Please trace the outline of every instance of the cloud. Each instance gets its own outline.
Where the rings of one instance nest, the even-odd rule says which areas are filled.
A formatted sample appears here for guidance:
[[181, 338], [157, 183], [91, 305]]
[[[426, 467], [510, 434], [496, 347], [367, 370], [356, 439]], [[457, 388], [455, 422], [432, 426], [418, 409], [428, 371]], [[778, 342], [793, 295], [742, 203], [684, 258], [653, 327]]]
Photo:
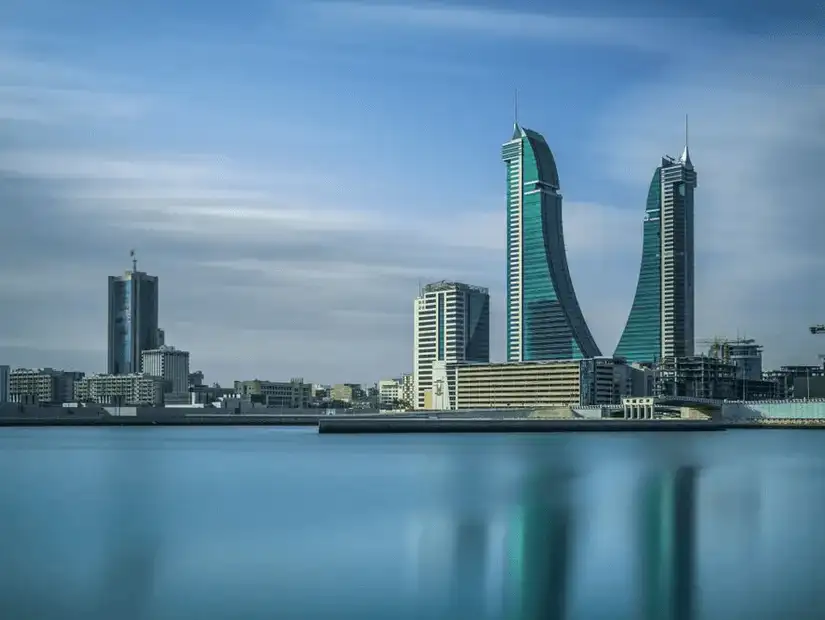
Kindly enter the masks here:
[[[66, 358], [65, 349], [99, 353], [98, 371], [105, 354], [105, 277], [127, 267], [126, 250], [136, 246], [141, 267], [161, 277], [161, 320], [171, 342], [193, 351], [193, 361], [225, 381], [248, 375], [339, 380], [343, 366], [356, 365], [359, 381], [410, 370], [411, 307], [419, 282], [448, 278], [492, 287], [495, 326], [503, 324], [503, 289], [495, 277], [503, 260], [502, 212], [493, 196], [489, 206], [474, 213], [445, 211], [435, 226], [431, 220], [410, 218], [406, 214], [313, 199], [265, 176], [254, 177], [247, 166], [208, 156], [156, 160], [116, 154], [13, 148], [0, 152], [0, 199], [11, 196], [23, 214], [5, 234], [6, 244], [0, 246], [0, 273], [6, 282], [0, 298], [8, 312], [7, 331], [0, 333], [0, 348], [56, 349], [40, 363], [55, 365]], [[612, 232], [626, 224], [614, 208], [570, 202], [566, 207], [567, 241], [573, 255], [583, 257], [571, 268], [593, 271], [602, 260], [593, 250], [611, 246]], [[60, 299], [60, 321], [54, 320], [54, 299]], [[500, 329], [494, 326], [494, 338], [500, 351]]]
[[[675, 156], [682, 149], [682, 116], [689, 111], [691, 153], [699, 178], [696, 208], [697, 290], [697, 337], [748, 335], [766, 344], [766, 363], [816, 363], [816, 352], [825, 351], [825, 343], [810, 337], [807, 325], [825, 320], [825, 293], [818, 284], [825, 270], [821, 233], [825, 226], [825, 212], [821, 207], [820, 171], [825, 163], [825, 77], [821, 70], [825, 56], [825, 46], [814, 40], [773, 38], [756, 40], [738, 39], [712, 60], [687, 56], [647, 84], [635, 88], [612, 105], [596, 132], [613, 180], [632, 186], [639, 197], [638, 214], [642, 212], [645, 187], [665, 144]], [[621, 152], [621, 159], [609, 156]]]
[[[161, 321], [171, 343], [191, 351], [193, 364], [206, 370], [209, 380], [304, 377], [316, 381], [373, 380], [411, 370], [412, 302], [420, 282], [451, 278], [489, 287], [493, 300], [493, 353], [502, 357], [504, 299], [503, 196], [475, 177], [468, 198], [445, 187], [437, 193], [416, 193], [415, 180], [378, 178], [346, 160], [350, 149], [396, 149], [404, 145], [371, 135], [363, 142], [337, 144], [322, 174], [308, 131], [286, 149], [261, 156], [224, 153], [206, 140], [180, 139], [163, 95], [132, 93], [129, 85], [37, 61], [29, 83], [5, 74], [0, 53], [0, 110], [9, 109], [24, 87], [42, 95], [42, 115], [0, 124], [0, 204], [9, 216], [0, 228], [0, 305], [0, 362], [102, 370], [105, 363], [106, 277], [128, 267], [128, 249], [137, 247], [140, 266], [161, 278]], [[822, 295], [805, 287], [822, 269], [818, 232], [824, 223], [815, 182], [822, 163], [822, 80], [810, 66], [824, 58], [817, 43], [739, 41], [712, 48], [720, 55], [710, 63], [711, 53], [675, 57], [654, 82], [626, 85], [628, 95], [605, 101], [603, 123], [594, 127], [593, 147], [579, 156], [597, 162], [594, 187], [610, 176], [617, 196], [565, 197], [564, 224], [571, 271], [582, 308], [604, 353], [611, 353], [630, 308], [641, 251], [641, 221], [649, 179], [665, 143], [681, 149], [681, 115], [691, 112], [692, 146], [700, 180], [697, 208], [699, 336], [745, 332], [766, 342], [770, 360], [811, 362], [816, 350], [806, 324], [821, 321]], [[97, 126], [123, 128], [116, 110], [101, 118], [93, 112], [120, 101], [152, 102], [152, 115], [134, 116], [133, 130], [150, 130], [151, 139], [104, 148], [76, 136]], [[289, 130], [292, 119], [271, 115], [266, 136]], [[82, 107], [60, 94], [67, 90], [89, 98]], [[469, 27], [483, 35], [484, 16]], [[140, 146], [149, 141], [163, 145], [152, 151]], [[495, 159], [498, 143], [490, 143], [490, 157]], [[45, 133], [31, 127], [48, 122]], [[243, 128], [258, 127], [253, 117]]]
[[59, 63], [25, 56], [5, 48], [0, 48], [0, 121], [22, 121], [52, 124], [85, 120], [103, 119], [134, 120], [148, 112], [152, 103], [147, 97], [107, 91], [102, 78]]
[[[603, 16], [578, 16], [519, 11], [515, 9], [491, 8], [431, 2], [389, 3], [334, 0], [308, 3], [304, 6], [320, 19], [325, 19], [334, 24], [357, 24], [406, 29], [438, 30], [469, 33], [489, 38], [511, 38], [545, 40], [603, 46], [617, 46], [656, 52], [668, 49], [667, 45], [671, 42], [670, 32], [673, 22], [659, 19], [627, 18]], [[678, 24], [682, 32], [692, 31], [697, 35], [708, 28], [709, 21], [685, 19]]]

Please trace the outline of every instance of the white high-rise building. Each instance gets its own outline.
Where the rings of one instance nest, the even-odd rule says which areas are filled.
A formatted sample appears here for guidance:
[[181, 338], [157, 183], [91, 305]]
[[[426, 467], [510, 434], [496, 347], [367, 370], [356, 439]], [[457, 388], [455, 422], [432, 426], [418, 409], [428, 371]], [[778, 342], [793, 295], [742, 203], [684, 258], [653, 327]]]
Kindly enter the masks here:
[[686, 145], [680, 159], [663, 158], [661, 169], [661, 325], [661, 353], [663, 358], [694, 356], [694, 191], [697, 186], [697, 177]]
[[189, 387], [189, 352], [175, 349], [174, 347], [164, 345], [156, 349], [144, 350], [141, 355], [141, 365], [142, 373], [161, 378], [168, 383], [167, 389], [172, 393], [178, 394], [187, 392]]
[[490, 302], [488, 289], [455, 282], [442, 281], [425, 286], [415, 301], [414, 312], [414, 377], [415, 409], [432, 409], [434, 391], [443, 391], [447, 386], [433, 385], [433, 362], [442, 362], [449, 364], [468, 362], [489, 363], [490, 339]]

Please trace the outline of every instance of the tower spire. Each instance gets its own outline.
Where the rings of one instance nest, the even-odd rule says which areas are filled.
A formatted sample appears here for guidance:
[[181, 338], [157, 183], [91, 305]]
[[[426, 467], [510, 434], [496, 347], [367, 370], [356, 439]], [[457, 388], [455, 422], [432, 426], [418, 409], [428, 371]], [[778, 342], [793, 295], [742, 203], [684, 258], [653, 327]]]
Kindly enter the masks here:
[[516, 87], [514, 90], [514, 125], [518, 127], [518, 90]]
[[133, 273], [137, 272], [137, 262], [136, 253], [134, 249], [130, 250], [130, 255], [132, 262], [132, 271]]
[[690, 159], [689, 148], [689, 133], [688, 116], [686, 113], [685, 118], [685, 144], [683, 152], [680, 161], [684, 166], [688, 168], [692, 168], [692, 163]]

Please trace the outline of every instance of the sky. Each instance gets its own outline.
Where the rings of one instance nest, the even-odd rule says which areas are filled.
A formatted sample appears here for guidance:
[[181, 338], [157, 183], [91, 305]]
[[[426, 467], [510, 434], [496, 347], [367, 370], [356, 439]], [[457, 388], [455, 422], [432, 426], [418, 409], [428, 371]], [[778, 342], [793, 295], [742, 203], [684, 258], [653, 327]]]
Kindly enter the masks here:
[[563, 224], [571, 272], [582, 310], [604, 355], [613, 353], [636, 290], [647, 185], [662, 155], [682, 153], [685, 114], [689, 114], [691, 155], [700, 179], [696, 195], [696, 338], [748, 336], [764, 343], [766, 366], [816, 363], [825, 341], [809, 334], [808, 325], [825, 322], [825, 207], [820, 186], [825, 154], [825, 11], [820, 3], [697, 1], [665, 8], [647, 0], [544, 3], [536, 1], [416, 2], [221, 0], [124, 3], [117, 0], [5, 0], [0, 8], [0, 362], [16, 367], [54, 367], [103, 373], [106, 365], [106, 277], [130, 269], [129, 250], [136, 249], [139, 269], [160, 277], [160, 322], [169, 344], [190, 351], [192, 369], [203, 369], [209, 382], [247, 379], [370, 382], [412, 371], [412, 310], [419, 283], [448, 279], [489, 287], [492, 300], [492, 356], [504, 359], [505, 173], [499, 149], [512, 133], [514, 90], [519, 90], [518, 120], [546, 136], [558, 163], [564, 200]]

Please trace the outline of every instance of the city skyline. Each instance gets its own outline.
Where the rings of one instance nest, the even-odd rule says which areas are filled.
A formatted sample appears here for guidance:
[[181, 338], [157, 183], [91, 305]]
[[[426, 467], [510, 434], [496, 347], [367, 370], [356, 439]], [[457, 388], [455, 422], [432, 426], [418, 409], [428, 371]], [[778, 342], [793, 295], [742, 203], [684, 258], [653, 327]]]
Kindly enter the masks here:
[[491, 357], [505, 359], [504, 188], [499, 148], [512, 119], [512, 89], [520, 90], [520, 118], [542, 131], [558, 158], [564, 192], [564, 234], [570, 273], [582, 312], [602, 353], [612, 353], [628, 318], [640, 267], [641, 207], [662, 148], [681, 144], [683, 115], [691, 114], [691, 153], [701, 170], [701, 209], [696, 218], [696, 339], [745, 334], [765, 345], [765, 367], [814, 363], [823, 347], [806, 326], [824, 322], [825, 294], [815, 285], [822, 273], [818, 170], [825, 157], [820, 96], [825, 45], [810, 13], [804, 27], [799, 4], [743, 14], [726, 5], [646, 8], [634, 0], [618, 9], [563, 4], [543, 13], [523, 0], [471, 8], [450, 2], [424, 8], [418, 3], [252, 3], [230, 8], [210, 0], [135, 7], [91, 0], [72, 6], [46, 0], [0, 13], [0, 201], [13, 213], [0, 228], [1, 362], [14, 366], [106, 370], [105, 278], [124, 269], [128, 248], [138, 248], [142, 267], [163, 282], [163, 325], [175, 346], [193, 352], [193, 364], [221, 383], [256, 374], [277, 379], [298, 375], [324, 382], [371, 380], [409, 370], [410, 304], [420, 281], [458, 280], [491, 288]]

